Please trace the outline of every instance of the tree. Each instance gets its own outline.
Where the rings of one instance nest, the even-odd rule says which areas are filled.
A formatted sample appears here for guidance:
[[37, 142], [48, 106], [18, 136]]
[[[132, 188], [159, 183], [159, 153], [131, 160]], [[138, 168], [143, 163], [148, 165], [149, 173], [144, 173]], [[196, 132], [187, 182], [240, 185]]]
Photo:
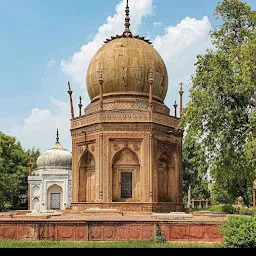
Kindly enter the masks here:
[[186, 136], [184, 140], [183, 151], [183, 179], [185, 195], [187, 195], [188, 203], [188, 207], [190, 206], [192, 198], [201, 199], [208, 199], [210, 196], [208, 188], [207, 183], [205, 184], [204, 178], [207, 173], [208, 165], [206, 161], [205, 152], [201, 149], [201, 144], [189, 136]]
[[234, 201], [240, 196], [244, 198], [247, 205], [249, 205], [252, 197], [249, 191], [256, 176], [256, 170], [248, 159], [247, 146], [248, 140], [251, 133], [249, 100], [255, 92], [256, 86], [256, 13], [249, 5], [238, 0], [223, 0], [217, 7], [215, 11], [215, 18], [222, 20], [223, 24], [212, 31], [210, 35], [215, 49], [207, 51], [205, 55], [199, 55], [196, 65], [196, 72], [192, 79], [193, 84], [190, 93], [190, 101], [183, 113], [183, 126], [186, 130], [188, 135], [201, 143], [201, 147], [205, 151], [212, 175], [216, 182], [215, 190], [219, 183], [225, 188], [230, 196]]
[[[26, 151], [22, 149], [20, 142], [16, 142], [16, 138], [8, 136], [0, 132], [0, 204], [7, 204], [13, 206], [18, 205], [27, 193], [28, 182], [27, 182], [29, 170], [27, 165], [31, 159], [35, 164], [35, 158], [40, 154], [39, 150], [34, 149]], [[28, 152], [30, 155], [29, 157]]]

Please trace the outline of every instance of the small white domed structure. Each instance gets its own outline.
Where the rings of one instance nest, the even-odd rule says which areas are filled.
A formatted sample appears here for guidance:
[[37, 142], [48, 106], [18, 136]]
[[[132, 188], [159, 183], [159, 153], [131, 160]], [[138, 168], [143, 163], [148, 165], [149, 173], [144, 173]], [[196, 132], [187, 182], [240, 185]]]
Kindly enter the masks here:
[[72, 154], [69, 152], [57, 141], [55, 145], [52, 148], [40, 155], [37, 161], [38, 170], [45, 169], [71, 169], [72, 167]]
[[28, 178], [29, 186], [29, 207], [32, 211], [41, 213], [46, 212], [50, 210], [64, 210], [70, 207], [71, 202], [72, 168], [72, 154], [65, 149], [59, 142], [59, 134], [57, 129], [57, 140], [54, 146], [50, 149], [40, 155], [37, 161], [37, 165], [38, 169], [33, 172]]

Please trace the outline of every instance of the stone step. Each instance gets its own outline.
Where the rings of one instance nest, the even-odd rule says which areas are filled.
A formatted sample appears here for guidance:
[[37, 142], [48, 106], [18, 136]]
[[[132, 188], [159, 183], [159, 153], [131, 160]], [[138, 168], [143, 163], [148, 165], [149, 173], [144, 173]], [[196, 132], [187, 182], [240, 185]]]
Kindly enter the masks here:
[[114, 209], [110, 209], [94, 208], [90, 208], [92, 209], [88, 209], [82, 212], [82, 215], [97, 216], [101, 215], [106, 216], [114, 216], [112, 215], [119, 216], [123, 216], [123, 212], [119, 211], [121, 210]]
[[184, 212], [172, 212], [170, 213], [153, 213], [152, 216], [155, 217], [162, 219], [162, 218], [165, 219], [188, 219], [193, 218], [193, 215], [191, 214], [187, 214]]

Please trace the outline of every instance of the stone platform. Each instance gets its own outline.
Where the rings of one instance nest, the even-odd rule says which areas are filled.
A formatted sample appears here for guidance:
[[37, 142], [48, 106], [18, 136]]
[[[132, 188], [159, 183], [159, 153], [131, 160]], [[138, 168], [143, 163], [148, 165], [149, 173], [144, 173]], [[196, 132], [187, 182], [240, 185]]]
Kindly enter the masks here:
[[2, 214], [0, 217], [0, 240], [41, 240], [66, 241], [146, 241], [156, 236], [156, 228], [160, 228], [164, 235], [167, 241], [184, 241], [207, 242], [222, 242], [222, 236], [219, 232], [219, 227], [227, 221], [228, 216], [198, 216], [188, 215], [184, 213], [157, 214], [143, 214], [139, 213], [125, 214], [121, 215], [116, 213], [106, 215], [102, 214], [94, 214], [88, 215], [83, 212], [79, 213], [62, 213], [58, 216], [49, 214], [35, 215], [28, 214], [24, 215], [16, 214]]

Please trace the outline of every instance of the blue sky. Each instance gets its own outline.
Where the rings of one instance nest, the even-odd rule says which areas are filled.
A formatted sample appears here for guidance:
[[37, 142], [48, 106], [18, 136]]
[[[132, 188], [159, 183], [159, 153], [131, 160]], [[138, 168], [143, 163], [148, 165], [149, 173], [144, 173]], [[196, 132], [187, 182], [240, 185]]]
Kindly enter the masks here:
[[[81, 94], [86, 106], [89, 102], [86, 92], [85, 81], [86, 73], [91, 53], [100, 47], [105, 35], [112, 34], [123, 27], [123, 21], [119, 16], [123, 14], [124, 1], [114, 0], [96, 0], [92, 1], [78, 0], [0, 0], [0, 54], [1, 58], [0, 65], [1, 92], [0, 101], [0, 130], [10, 135], [15, 136], [21, 141], [24, 148], [36, 147], [43, 151], [50, 147], [55, 142], [55, 131], [59, 126], [62, 137], [62, 143], [66, 148], [71, 149], [71, 143], [69, 129], [69, 116], [67, 86], [67, 81], [71, 80], [74, 93], [75, 102]], [[213, 12], [219, 0], [135, 0], [130, 0], [131, 10], [131, 22], [135, 31], [142, 36], [149, 37], [166, 62], [170, 78], [170, 86], [166, 102], [170, 108], [178, 97], [178, 82], [182, 80], [188, 86], [189, 78], [194, 69], [193, 65], [196, 55], [204, 52], [206, 48], [211, 47], [207, 34], [211, 28], [217, 24], [213, 17]], [[77, 62], [76, 53], [80, 53], [83, 59], [83, 64]], [[253, 9], [256, 9], [256, 0], [247, 0]], [[99, 29], [103, 24], [108, 24], [108, 28]], [[107, 17], [113, 17], [112, 23], [107, 21]], [[186, 103], [188, 100], [188, 92], [186, 92]], [[122, 3], [119, 10], [117, 6]], [[186, 30], [189, 29], [185, 38]], [[178, 43], [181, 47], [177, 48]]]

